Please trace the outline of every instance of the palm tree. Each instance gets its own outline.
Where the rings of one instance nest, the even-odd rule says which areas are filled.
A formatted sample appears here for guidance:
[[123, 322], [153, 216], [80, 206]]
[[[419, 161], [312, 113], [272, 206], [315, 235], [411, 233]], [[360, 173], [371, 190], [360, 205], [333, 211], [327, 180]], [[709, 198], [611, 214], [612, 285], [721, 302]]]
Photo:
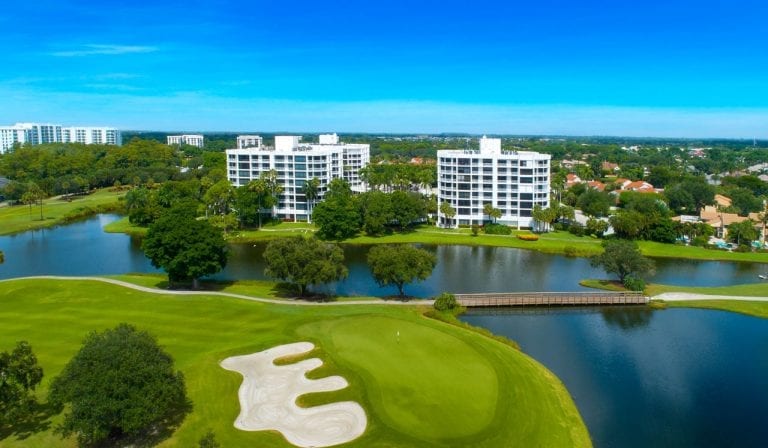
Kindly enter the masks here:
[[316, 176], [305, 183], [304, 189], [304, 194], [307, 202], [308, 208], [308, 222], [312, 223], [311, 222], [311, 218], [313, 206], [319, 195], [319, 191], [320, 181]]

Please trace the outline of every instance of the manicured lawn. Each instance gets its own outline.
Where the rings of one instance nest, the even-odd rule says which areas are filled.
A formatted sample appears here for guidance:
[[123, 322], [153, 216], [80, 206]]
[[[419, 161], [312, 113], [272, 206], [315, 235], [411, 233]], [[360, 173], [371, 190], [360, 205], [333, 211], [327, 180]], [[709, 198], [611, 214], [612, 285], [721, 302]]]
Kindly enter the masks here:
[[40, 220], [40, 206], [34, 204], [31, 208], [27, 205], [8, 206], [0, 208], [0, 235], [12, 234], [29, 230], [59, 225], [78, 218], [92, 215], [97, 213], [113, 211], [122, 207], [118, 199], [125, 195], [125, 191], [111, 191], [111, 189], [100, 189], [89, 195], [73, 197], [71, 202], [58, 199], [48, 199], [43, 201], [43, 220]]
[[[482, 233], [474, 237], [468, 229], [442, 229], [427, 225], [423, 225], [410, 232], [371, 237], [362, 235], [343, 241], [349, 244], [394, 244], [399, 243], [449, 245], [490, 246], [520, 248], [555, 254], [564, 254], [570, 251], [575, 256], [586, 257], [602, 253], [602, 240], [587, 236], [579, 237], [563, 231], [540, 234], [538, 241], [522, 241], [515, 236], [519, 233], [530, 233], [526, 231], [515, 231], [510, 235], [486, 235]], [[708, 260], [743, 261], [768, 263], [768, 253], [743, 253], [706, 249], [698, 247], [659, 243], [648, 241], [637, 241], [642, 253], [647, 256], [654, 257]], [[243, 243], [261, 241], [300, 234], [310, 234], [317, 231], [313, 224], [303, 223], [279, 223], [266, 225], [260, 230], [240, 230], [227, 236], [228, 241], [235, 243]], [[145, 228], [130, 225], [126, 217], [106, 226], [105, 230], [109, 232], [135, 234], [141, 235], [147, 232]]]
[[684, 308], [699, 308], [720, 310], [734, 312], [768, 319], [768, 302], [728, 300], [699, 300], [697, 301], [669, 301], [664, 303], [669, 307]]
[[[336, 373], [347, 378], [351, 386], [341, 391], [303, 396], [299, 401], [314, 404], [350, 399], [360, 402], [368, 416], [368, 431], [349, 446], [435, 446], [591, 446], [589, 437], [574, 404], [561, 382], [534, 360], [508, 346], [469, 331], [424, 317], [419, 307], [383, 306], [281, 306], [213, 296], [169, 296], [144, 293], [96, 281], [36, 280], [0, 281], [0, 350], [9, 350], [17, 340], [29, 340], [46, 373], [39, 395], [43, 398], [51, 380], [74, 354], [89, 331], [102, 330], [125, 321], [154, 334], [175, 359], [177, 367], [183, 371], [194, 408], [181, 427], [162, 446], [191, 447], [210, 428], [222, 446], [289, 446], [279, 434], [270, 432], [247, 432], [234, 429], [233, 422], [240, 409], [236, 396], [242, 377], [217, 365], [228, 356], [251, 353], [281, 344], [305, 340], [318, 345], [312, 355], [321, 358], [326, 364], [310, 374], [313, 378]], [[20, 441], [13, 435], [0, 434], [0, 445], [10, 447], [33, 446], [71, 447], [75, 441], [57, 439], [48, 427]], [[141, 276], [149, 284], [160, 279]]]

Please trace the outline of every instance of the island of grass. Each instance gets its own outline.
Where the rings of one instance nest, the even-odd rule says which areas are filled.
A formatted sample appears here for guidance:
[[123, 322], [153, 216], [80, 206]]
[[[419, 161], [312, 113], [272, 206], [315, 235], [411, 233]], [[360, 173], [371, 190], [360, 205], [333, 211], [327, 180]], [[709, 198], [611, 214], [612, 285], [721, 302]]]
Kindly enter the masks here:
[[[310, 340], [317, 348], [305, 355], [323, 359], [324, 365], [309, 374], [314, 378], [340, 374], [350, 382], [348, 389], [300, 396], [300, 405], [309, 406], [348, 400], [360, 402], [369, 418], [367, 432], [347, 446], [411, 446], [415, 447], [472, 446], [592, 446], [588, 433], [568, 392], [554, 375], [524, 353], [475, 332], [424, 317], [424, 308], [415, 306], [359, 305], [331, 306], [267, 304], [213, 295], [160, 295], [96, 281], [80, 280], [31, 279], [0, 282], [0, 340], [10, 347], [17, 340], [29, 340], [46, 374], [38, 394], [43, 399], [51, 380], [79, 348], [85, 334], [126, 322], [154, 334], [184, 373], [193, 409], [179, 429], [162, 446], [193, 446], [211, 428], [222, 446], [291, 446], [275, 432], [247, 432], [234, 429], [233, 422], [239, 411], [237, 396], [241, 375], [221, 369], [219, 362], [227, 357], [257, 352], [272, 346]], [[61, 440], [52, 431], [61, 416], [53, 416], [37, 428], [24, 428], [28, 433], [21, 436], [7, 429], [0, 433], [0, 444], [10, 447], [35, 446], [74, 447], [74, 440]]]

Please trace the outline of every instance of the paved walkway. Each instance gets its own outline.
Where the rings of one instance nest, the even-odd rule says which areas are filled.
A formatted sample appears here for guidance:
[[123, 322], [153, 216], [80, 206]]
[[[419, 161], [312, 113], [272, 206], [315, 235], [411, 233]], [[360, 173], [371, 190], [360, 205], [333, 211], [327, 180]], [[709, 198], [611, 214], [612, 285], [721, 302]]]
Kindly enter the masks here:
[[703, 294], [675, 292], [670, 292], [668, 293], [663, 293], [653, 297], [652, 299], [668, 301], [680, 301], [703, 300], [732, 300], [755, 301], [768, 301], [768, 297], [744, 296], [707, 295]]
[[432, 306], [435, 300], [427, 300], [417, 299], [405, 302], [397, 300], [370, 300], [327, 302], [316, 302], [297, 299], [286, 299], [282, 300], [274, 299], [262, 298], [240, 294], [212, 291], [169, 290], [143, 286], [120, 280], [101, 277], [75, 276], [31, 276], [0, 280], [0, 282], [19, 280], [40, 279], [65, 280], [78, 280], [95, 281], [112, 284], [144, 292], [168, 295], [190, 295], [221, 296], [274, 304], [285, 305], [310, 306], [324, 306], [367, 305], [419, 305]]

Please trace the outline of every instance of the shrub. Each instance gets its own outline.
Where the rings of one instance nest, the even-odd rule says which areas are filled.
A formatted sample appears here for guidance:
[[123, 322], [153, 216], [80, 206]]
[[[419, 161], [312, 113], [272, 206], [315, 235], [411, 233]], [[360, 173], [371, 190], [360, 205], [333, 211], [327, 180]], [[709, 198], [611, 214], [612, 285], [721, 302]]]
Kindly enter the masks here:
[[435, 298], [434, 308], [439, 311], [445, 311], [450, 310], [456, 308], [458, 304], [454, 295], [449, 293], [444, 292]]
[[577, 222], [572, 222], [574, 223], [571, 223], [568, 229], [569, 233], [570, 233], [576, 236], [583, 236], [585, 233], [584, 226]]
[[627, 276], [624, 280], [623, 285], [628, 289], [632, 291], [643, 291], [645, 287], [645, 282], [643, 279], [631, 276]]
[[524, 241], [537, 241], [539, 238], [539, 236], [534, 234], [519, 234], [518, 233], [517, 238]]
[[473, 224], [471, 227], [471, 231], [473, 236], [477, 236], [479, 234], [480, 226], [477, 224]]
[[512, 230], [509, 226], [501, 224], [495, 223], [491, 223], [485, 225], [483, 229], [486, 234], [503, 235], [511, 235]]

